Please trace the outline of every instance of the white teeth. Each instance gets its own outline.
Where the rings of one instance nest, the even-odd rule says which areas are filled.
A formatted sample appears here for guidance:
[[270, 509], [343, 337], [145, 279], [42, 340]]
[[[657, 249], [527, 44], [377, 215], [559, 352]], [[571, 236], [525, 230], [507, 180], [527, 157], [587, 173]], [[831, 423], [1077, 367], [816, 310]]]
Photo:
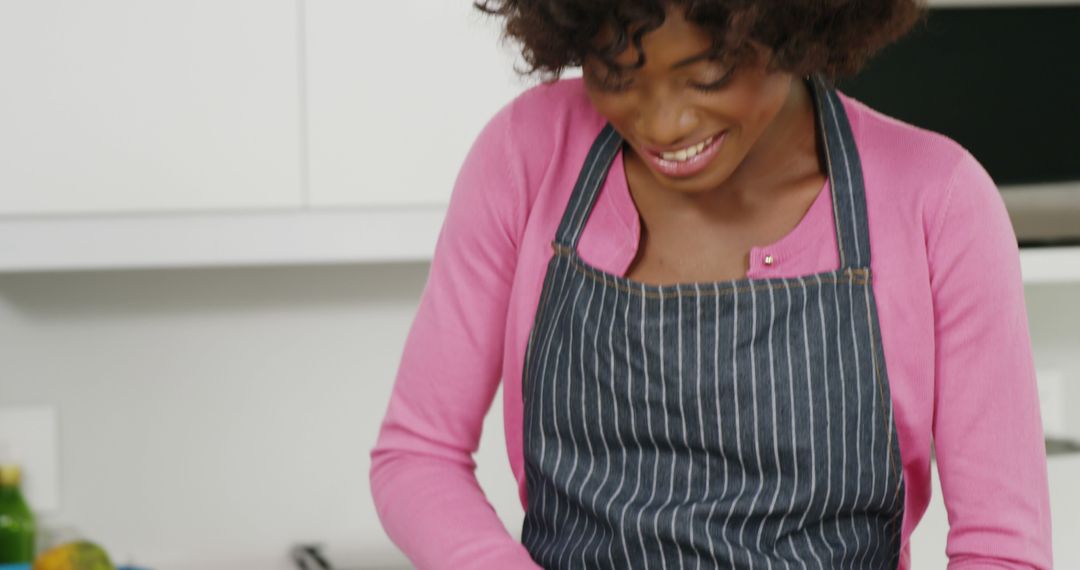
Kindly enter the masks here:
[[709, 137], [708, 139], [694, 146], [674, 152], [665, 152], [661, 154], [662, 158], [669, 161], [674, 161], [681, 162], [693, 157], [702, 152], [713, 141], [713, 137]]

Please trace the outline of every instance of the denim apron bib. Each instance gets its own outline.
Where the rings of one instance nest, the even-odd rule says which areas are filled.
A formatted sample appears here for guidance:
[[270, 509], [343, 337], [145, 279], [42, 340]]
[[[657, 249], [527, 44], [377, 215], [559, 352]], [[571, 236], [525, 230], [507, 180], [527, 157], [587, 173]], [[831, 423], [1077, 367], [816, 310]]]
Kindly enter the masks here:
[[904, 495], [900, 453], [870, 273], [870, 249], [861, 166], [846, 114], [835, 92], [818, 75], [810, 79], [820, 140], [826, 152], [840, 261], [838, 270], [794, 277], [651, 285], [601, 271], [582, 260], [575, 247], [622, 139], [608, 123], [592, 145], [559, 226], [529, 340], [523, 372], [523, 426], [527, 503], [521, 542], [544, 568], [816, 568], [897, 568]]

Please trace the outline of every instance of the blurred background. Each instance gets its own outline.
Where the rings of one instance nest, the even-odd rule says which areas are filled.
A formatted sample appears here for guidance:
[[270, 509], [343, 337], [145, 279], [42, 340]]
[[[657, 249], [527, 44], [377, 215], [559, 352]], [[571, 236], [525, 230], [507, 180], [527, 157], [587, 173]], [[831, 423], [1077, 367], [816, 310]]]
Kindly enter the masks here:
[[[5, 0], [0, 3], [0, 462], [22, 466], [22, 492], [37, 520], [40, 548], [83, 537], [104, 546], [115, 562], [163, 570], [221, 568], [290, 569], [295, 546], [319, 543], [337, 568], [408, 568], [379, 525], [368, 487], [369, 459], [457, 169], [480, 128], [497, 109], [533, 83], [514, 76], [515, 49], [497, 44], [498, 28], [461, 0], [95, 0]], [[999, 182], [1018, 234], [1050, 461], [1056, 567], [1080, 568], [1080, 452], [1080, 268], [1079, 60], [1080, 0], [931, 2], [934, 11], [926, 25], [840, 88], [893, 116], [948, 134], [969, 148]], [[500, 395], [496, 395], [477, 460], [480, 482], [512, 533], [520, 532], [522, 513], [503, 444]], [[947, 519], [936, 486], [932, 506], [913, 537], [914, 568], [944, 568]]]

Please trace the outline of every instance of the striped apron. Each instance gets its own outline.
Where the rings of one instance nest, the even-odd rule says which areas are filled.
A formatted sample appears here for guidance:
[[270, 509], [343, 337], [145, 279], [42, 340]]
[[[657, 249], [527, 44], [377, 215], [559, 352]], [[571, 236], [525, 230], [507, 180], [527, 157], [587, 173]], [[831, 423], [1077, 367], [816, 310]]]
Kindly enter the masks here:
[[586, 263], [575, 250], [585, 223], [622, 140], [607, 123], [591, 147], [557, 231], [527, 349], [523, 371], [523, 425], [527, 503], [521, 541], [536, 562], [546, 568], [816, 568], [897, 568], [904, 493], [899, 449], [871, 279], [869, 242], [861, 167], [846, 114], [835, 92], [817, 75], [810, 80], [820, 139], [826, 151], [841, 266], [834, 271], [794, 277], [651, 285], [605, 272]]

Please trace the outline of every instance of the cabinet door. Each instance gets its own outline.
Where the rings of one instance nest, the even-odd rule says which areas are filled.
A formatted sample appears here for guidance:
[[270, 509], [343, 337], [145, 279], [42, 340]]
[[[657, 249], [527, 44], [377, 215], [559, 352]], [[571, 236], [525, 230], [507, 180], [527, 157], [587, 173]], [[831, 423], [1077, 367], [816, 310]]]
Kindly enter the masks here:
[[8, 0], [0, 3], [0, 69], [3, 75], [0, 91], [0, 214], [83, 213], [113, 211], [293, 207], [302, 204], [299, 158], [298, 10], [296, 0], [221, 0], [197, 2], [186, 0]]
[[500, 23], [473, 9], [471, 0], [397, 0], [382, 2], [346, 0], [308, 0], [306, 13], [307, 107], [310, 124], [310, 204], [318, 206], [445, 204], [467, 149], [486, 122], [499, 108], [528, 86], [513, 73], [514, 62], [520, 59], [511, 47], [498, 44]]

